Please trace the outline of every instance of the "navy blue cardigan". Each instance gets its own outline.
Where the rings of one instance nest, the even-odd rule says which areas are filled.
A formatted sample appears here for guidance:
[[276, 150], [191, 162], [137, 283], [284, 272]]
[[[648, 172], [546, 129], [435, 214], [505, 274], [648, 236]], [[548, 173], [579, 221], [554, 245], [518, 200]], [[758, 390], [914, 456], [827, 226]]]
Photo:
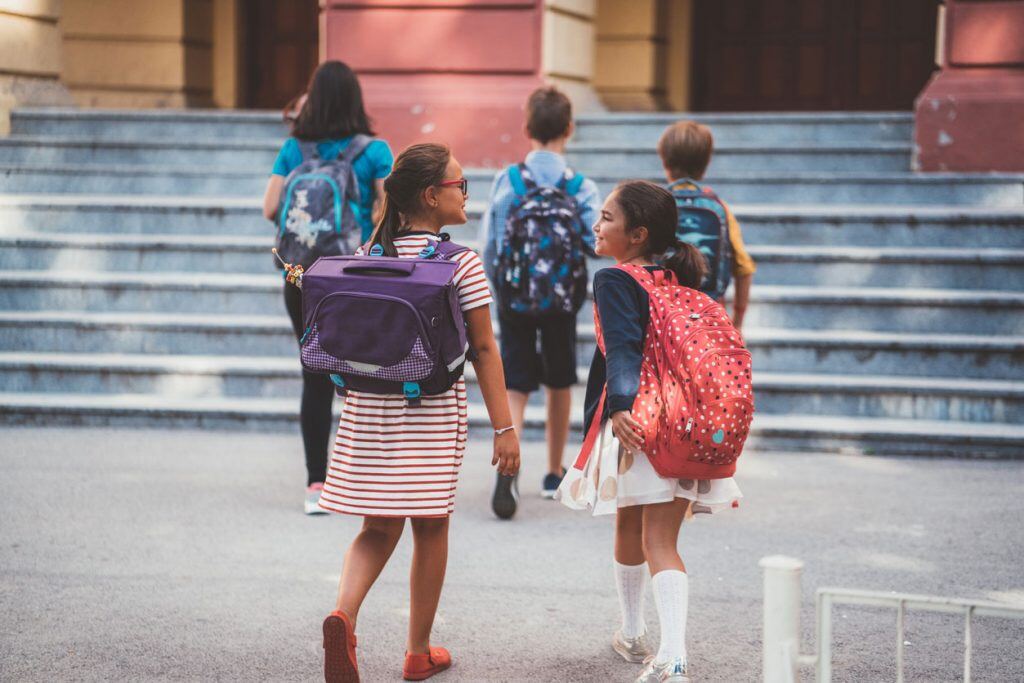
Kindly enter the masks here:
[[[639, 389], [640, 370], [646, 330], [649, 322], [649, 297], [644, 289], [629, 273], [617, 268], [604, 268], [594, 275], [594, 296], [603, 331], [607, 357], [597, 348], [591, 364], [586, 391], [584, 432], [589, 428], [603, 389], [607, 384], [608, 394], [601, 420], [606, 420], [609, 414], [623, 410], [631, 410]], [[660, 270], [660, 266], [647, 266], [648, 271]]]

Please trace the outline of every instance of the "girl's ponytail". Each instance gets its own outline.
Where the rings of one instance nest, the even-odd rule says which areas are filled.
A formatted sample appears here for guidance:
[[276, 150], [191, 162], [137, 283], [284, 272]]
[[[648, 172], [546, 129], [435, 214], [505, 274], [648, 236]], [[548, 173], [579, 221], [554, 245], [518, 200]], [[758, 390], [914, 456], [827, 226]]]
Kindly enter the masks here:
[[424, 143], [408, 147], [396, 159], [392, 170], [383, 183], [384, 195], [381, 216], [368, 243], [369, 247], [379, 244], [383, 249], [385, 256], [398, 256], [395, 240], [399, 234], [405, 230], [410, 219], [422, 211], [422, 192], [428, 188], [437, 185], [443, 181], [451, 155], [447, 146], [433, 143]]
[[368, 242], [371, 247], [377, 243], [381, 246], [386, 256], [397, 256], [397, 249], [394, 243], [395, 238], [402, 226], [402, 217], [394, 201], [390, 199], [385, 189], [382, 208], [381, 216]]
[[674, 273], [678, 284], [694, 289], [699, 289], [708, 271], [708, 265], [704, 256], [697, 247], [692, 244], [681, 241], [677, 239], [672, 251], [663, 259], [663, 266]]

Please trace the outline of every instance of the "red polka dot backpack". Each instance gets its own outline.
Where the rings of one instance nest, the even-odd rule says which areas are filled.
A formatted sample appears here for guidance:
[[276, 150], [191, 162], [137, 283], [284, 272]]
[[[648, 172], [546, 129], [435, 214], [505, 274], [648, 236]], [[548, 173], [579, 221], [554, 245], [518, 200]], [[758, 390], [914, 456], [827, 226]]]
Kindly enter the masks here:
[[[754, 411], [751, 356], [745, 347], [741, 334], [733, 326], [723, 306], [706, 294], [676, 284], [673, 273], [667, 270], [649, 271], [639, 265], [621, 264], [616, 267], [626, 271], [644, 288], [650, 298], [650, 320], [647, 330], [640, 375], [640, 388], [632, 410], [633, 417], [644, 428], [644, 450], [657, 473], [666, 478], [717, 479], [731, 477], [748, 435]], [[580, 457], [585, 462], [600, 431], [605, 398], [603, 392]], [[596, 305], [594, 311], [598, 345], [603, 354], [605, 347]]]

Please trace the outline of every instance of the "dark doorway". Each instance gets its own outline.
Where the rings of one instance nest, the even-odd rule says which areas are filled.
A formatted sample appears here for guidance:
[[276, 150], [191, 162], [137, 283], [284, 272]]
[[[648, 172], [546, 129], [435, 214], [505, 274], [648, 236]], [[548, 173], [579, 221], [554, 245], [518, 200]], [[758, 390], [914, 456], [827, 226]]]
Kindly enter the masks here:
[[701, 111], [802, 110], [909, 110], [933, 69], [938, 0], [698, 0], [695, 4], [694, 47], [694, 108]]
[[318, 0], [244, 0], [245, 45], [245, 104], [247, 108], [280, 109], [304, 90], [313, 71], [318, 63]]

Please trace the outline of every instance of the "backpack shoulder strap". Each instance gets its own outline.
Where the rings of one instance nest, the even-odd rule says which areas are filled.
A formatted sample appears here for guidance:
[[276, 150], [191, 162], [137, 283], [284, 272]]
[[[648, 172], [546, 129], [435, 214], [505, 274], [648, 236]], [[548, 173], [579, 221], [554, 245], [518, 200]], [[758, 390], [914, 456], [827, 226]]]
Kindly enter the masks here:
[[651, 272], [641, 266], [621, 264], [617, 264], [615, 268], [625, 271], [649, 294], [653, 290], [658, 287], [668, 284], [672, 284], [674, 280], [674, 276], [672, 272], [664, 269]]
[[525, 164], [522, 163], [509, 166], [508, 171], [508, 175], [512, 188], [516, 195], [521, 197], [526, 195], [536, 184]]
[[586, 176], [582, 174], [577, 173], [572, 169], [568, 167], [559, 182], [559, 186], [561, 186], [565, 193], [572, 197], [579, 193]]
[[339, 159], [350, 164], [364, 152], [371, 142], [373, 142], [374, 138], [361, 134], [357, 134], [352, 137], [349, 143], [340, 154]]
[[440, 258], [449, 259], [458, 254], [469, 250], [468, 247], [453, 242], [448, 239], [440, 239], [435, 244], [435, 249], [434, 254]]
[[301, 140], [296, 139], [300, 153], [304, 162], [311, 159], [318, 159], [320, 156], [316, 141]]

